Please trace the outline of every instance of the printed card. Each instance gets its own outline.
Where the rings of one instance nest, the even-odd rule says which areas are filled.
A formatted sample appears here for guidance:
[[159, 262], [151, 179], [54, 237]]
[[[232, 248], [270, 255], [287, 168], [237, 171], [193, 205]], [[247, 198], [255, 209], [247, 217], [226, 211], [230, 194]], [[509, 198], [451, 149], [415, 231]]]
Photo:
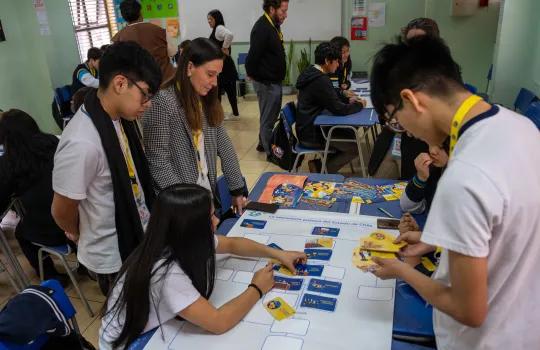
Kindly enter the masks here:
[[265, 226], [267, 221], [263, 220], [245, 219], [244, 219], [241, 224], [242, 227], [258, 229], [263, 229]]
[[333, 248], [334, 244], [334, 239], [332, 238], [327, 237], [323, 237], [321, 238], [317, 238], [308, 240], [305, 244], [305, 248]]
[[306, 254], [308, 259], [320, 260], [324, 260], [326, 261], [330, 260], [330, 259], [332, 255], [332, 250], [330, 249], [303, 249]]
[[284, 290], [297, 291], [301, 289], [303, 283], [303, 279], [295, 278], [289, 278], [281, 276], [274, 276], [274, 282], [275, 280], [274, 288]]
[[334, 312], [336, 307], [337, 301], [335, 298], [320, 296], [306, 293], [303, 297], [301, 307], [315, 308], [321, 310]]
[[342, 284], [339, 282], [317, 279], [311, 279], [308, 286], [308, 291], [329, 294], [336, 295], [340, 294]]
[[285, 300], [280, 297], [276, 297], [265, 304], [266, 309], [275, 319], [279, 321], [292, 317], [296, 312]]
[[408, 244], [405, 242], [401, 242], [397, 244], [393, 243], [395, 237], [383, 231], [376, 231], [372, 233], [367, 237], [360, 238], [360, 248], [366, 250], [374, 250], [384, 252], [388, 252], [395, 253], [399, 252], [401, 248]]
[[339, 233], [340, 228], [322, 227], [314, 227], [313, 231], [312, 232], [313, 235], [337, 237]]

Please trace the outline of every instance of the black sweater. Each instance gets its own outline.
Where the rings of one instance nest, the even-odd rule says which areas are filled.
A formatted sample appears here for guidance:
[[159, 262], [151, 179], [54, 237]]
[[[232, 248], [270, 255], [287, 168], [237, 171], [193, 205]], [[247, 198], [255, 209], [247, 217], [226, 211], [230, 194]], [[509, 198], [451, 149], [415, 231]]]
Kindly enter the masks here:
[[359, 104], [347, 104], [342, 102], [336, 93], [329, 77], [318, 69], [312, 66], [305, 70], [298, 78], [296, 86], [298, 95], [296, 129], [298, 137], [301, 143], [312, 144], [324, 144], [324, 140], [320, 128], [313, 125], [316, 118], [324, 110], [328, 110], [333, 114], [342, 116], [353, 114], [359, 112], [363, 107]]
[[284, 80], [286, 72], [286, 67], [285, 50], [281, 39], [278, 33], [279, 26], [274, 27], [263, 14], [252, 28], [250, 39], [250, 47], [246, 61], [245, 67], [248, 76], [261, 83], [280, 83]]

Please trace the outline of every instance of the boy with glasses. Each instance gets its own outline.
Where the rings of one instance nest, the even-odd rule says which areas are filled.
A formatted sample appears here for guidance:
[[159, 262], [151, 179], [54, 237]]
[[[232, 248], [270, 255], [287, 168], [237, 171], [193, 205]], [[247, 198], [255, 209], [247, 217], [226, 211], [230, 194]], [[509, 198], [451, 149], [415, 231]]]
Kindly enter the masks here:
[[122, 263], [141, 240], [148, 220], [154, 194], [146, 159], [136, 131], [135, 122], [150, 105], [152, 96], [160, 88], [161, 74], [159, 67], [149, 53], [134, 42], [121, 42], [110, 45], [100, 61], [99, 89], [90, 91], [86, 96], [83, 104], [64, 131], [55, 156], [53, 176], [54, 197], [52, 207], [53, 217], [69, 238], [78, 242], [78, 260], [91, 271], [97, 274], [101, 290], [106, 295], [112, 282]]
[[397, 259], [373, 259], [380, 267], [373, 273], [380, 278], [399, 278], [410, 284], [434, 309], [434, 327], [438, 349], [472, 349], [537, 348], [540, 343], [540, 334], [535, 330], [540, 329], [540, 282], [537, 271], [540, 261], [540, 199], [537, 195], [540, 191], [540, 139], [538, 131], [530, 120], [501, 106], [492, 105], [466, 90], [462, 83], [459, 68], [451, 56], [449, 48], [440, 39], [422, 36], [407, 41], [384, 46], [375, 57], [371, 78], [371, 95], [375, 110], [396, 128], [399, 124], [407, 131], [431, 145], [439, 145], [450, 136], [449, 163], [438, 185], [424, 231], [414, 235], [409, 232], [399, 239], [409, 242], [408, 251], [414, 246], [419, 255], [438, 246], [443, 248], [439, 266], [431, 279]]

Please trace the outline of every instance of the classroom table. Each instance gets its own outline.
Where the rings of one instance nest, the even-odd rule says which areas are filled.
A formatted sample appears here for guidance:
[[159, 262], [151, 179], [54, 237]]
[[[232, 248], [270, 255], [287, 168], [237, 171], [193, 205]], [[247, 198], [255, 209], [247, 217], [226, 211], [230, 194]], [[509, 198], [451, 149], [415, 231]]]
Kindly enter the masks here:
[[[396, 287], [394, 310], [394, 315], [393, 334], [404, 339], [410, 338], [415, 339], [428, 339], [434, 337], [431, 321], [432, 308], [423, 301], [414, 290], [404, 282], [397, 280]], [[385, 209], [398, 219], [402, 214], [398, 201], [387, 202], [372, 204], [363, 204], [359, 210], [362, 215], [380, 216], [384, 215], [376, 208], [381, 207]], [[268, 181], [272, 175], [285, 173], [279, 172], [268, 172], [261, 175], [250, 192], [249, 196], [249, 200], [256, 201], [262, 193]], [[339, 203], [333, 205], [329, 208], [323, 207], [313, 207], [301, 202], [295, 209], [328, 211], [346, 213], [349, 211], [350, 203], [343, 204]], [[294, 175], [304, 175], [308, 177], [307, 181], [316, 181], [343, 182], [345, 178], [341, 175], [337, 174], [323, 174], [302, 173]], [[143, 349], [154, 333], [155, 329], [140, 336], [129, 348], [129, 350], [139, 350]], [[356, 178], [353, 179], [369, 184], [378, 185], [383, 185], [395, 183], [395, 180]], [[392, 350], [401, 349], [400, 342], [392, 342]]]
[[[334, 115], [324, 112], [315, 118], [314, 125], [319, 126], [325, 140], [325, 147], [323, 155], [321, 173], [327, 173], [326, 164], [331, 142], [341, 142], [356, 143], [363, 177], [368, 177], [361, 150], [361, 139], [364, 138], [368, 152], [371, 152], [368, 137], [370, 129], [375, 140], [375, 126], [378, 122], [378, 117], [373, 108], [369, 94], [369, 83], [366, 81], [360, 83], [353, 83], [350, 88], [359, 96], [367, 100], [368, 104], [366, 108], [357, 113], [345, 116]], [[356, 139], [344, 138], [333, 138], [333, 133], [339, 130], [351, 130], [354, 134]]]

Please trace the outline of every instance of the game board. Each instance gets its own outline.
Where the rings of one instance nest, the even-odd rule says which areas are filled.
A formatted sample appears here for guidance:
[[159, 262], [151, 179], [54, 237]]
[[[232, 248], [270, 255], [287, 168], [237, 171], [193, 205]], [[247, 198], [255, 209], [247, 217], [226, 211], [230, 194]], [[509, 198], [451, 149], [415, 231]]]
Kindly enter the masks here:
[[[212, 335], [189, 323], [172, 320], [157, 330], [145, 349], [268, 350], [391, 349], [395, 280], [384, 281], [353, 266], [352, 251], [359, 243], [359, 238], [377, 230], [376, 217], [309, 211], [280, 209], [274, 214], [251, 211], [245, 212], [232, 229], [228, 236], [248, 238], [267, 245], [274, 244], [284, 249], [303, 251], [307, 245], [309, 249], [317, 248], [317, 239], [322, 238], [320, 248], [325, 251], [331, 250], [330, 254], [322, 252], [318, 255], [322, 260], [308, 260], [308, 265], [323, 265], [319, 276], [288, 276], [278, 272], [274, 273], [281, 283], [288, 278], [303, 279], [302, 285], [294, 284], [287, 290], [274, 289], [259, 302], [236, 327], [222, 335]], [[254, 272], [266, 265], [268, 259], [248, 258], [220, 255], [217, 261], [217, 272], [215, 288], [210, 300], [216, 306], [222, 305], [244, 291], [250, 282]], [[297, 310], [293, 317], [280, 321], [275, 320], [263, 306], [275, 297], [280, 297]], [[243, 220], [265, 222], [260, 225], [242, 225]], [[320, 303], [321, 309], [310, 308], [313, 302]], [[393, 235], [396, 231], [386, 230]]]

